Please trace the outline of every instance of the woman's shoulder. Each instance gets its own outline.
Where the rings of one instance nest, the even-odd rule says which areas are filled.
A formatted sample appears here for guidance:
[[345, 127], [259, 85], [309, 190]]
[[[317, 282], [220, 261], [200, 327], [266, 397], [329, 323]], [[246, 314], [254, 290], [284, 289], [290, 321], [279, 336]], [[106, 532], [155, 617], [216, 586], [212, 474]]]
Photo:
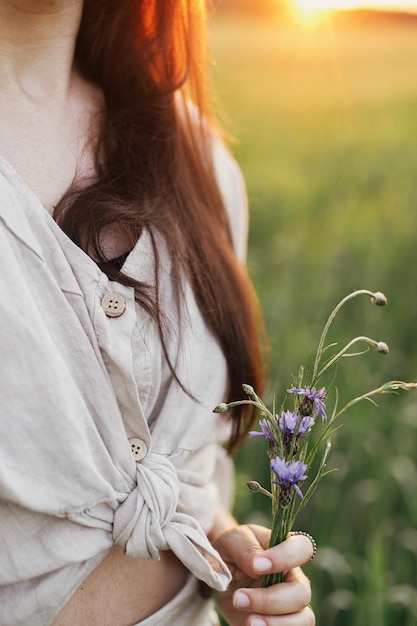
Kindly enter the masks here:
[[234, 247], [237, 257], [243, 262], [246, 258], [249, 214], [248, 211], [248, 202], [244, 178], [240, 168], [237, 162], [223, 141], [218, 135], [214, 134], [212, 144], [213, 162], [217, 181], [229, 220]]
[[233, 243], [236, 255], [243, 263], [246, 259], [248, 228], [248, 202], [244, 178], [239, 165], [224, 141], [218, 128], [212, 124], [201, 114], [197, 106], [191, 100], [181, 98], [179, 93], [177, 100], [177, 109], [181, 117], [184, 116], [192, 126], [202, 138], [201, 150], [205, 151], [208, 147], [217, 183], [229, 221]]

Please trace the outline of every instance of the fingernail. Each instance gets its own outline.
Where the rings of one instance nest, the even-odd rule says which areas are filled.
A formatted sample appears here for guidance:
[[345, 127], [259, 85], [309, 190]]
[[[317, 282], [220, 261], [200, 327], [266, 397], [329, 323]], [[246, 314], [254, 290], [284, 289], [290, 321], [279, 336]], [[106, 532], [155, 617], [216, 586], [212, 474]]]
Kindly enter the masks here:
[[251, 626], [267, 626], [266, 622], [262, 619], [257, 617], [253, 619], [251, 623]]
[[233, 604], [235, 608], [242, 609], [248, 608], [250, 604], [250, 600], [247, 594], [244, 593], [240, 591], [238, 591], [234, 594], [233, 599]]
[[257, 573], [263, 573], [268, 571], [271, 570], [273, 565], [271, 560], [267, 558], [263, 557], [258, 557], [254, 560], [253, 564], [254, 568]]

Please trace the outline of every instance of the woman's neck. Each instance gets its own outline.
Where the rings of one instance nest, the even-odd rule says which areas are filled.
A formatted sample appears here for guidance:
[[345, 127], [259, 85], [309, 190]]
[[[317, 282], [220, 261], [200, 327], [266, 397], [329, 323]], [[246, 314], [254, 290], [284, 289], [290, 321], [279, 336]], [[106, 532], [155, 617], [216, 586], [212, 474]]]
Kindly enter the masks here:
[[50, 212], [72, 183], [76, 175], [87, 177], [94, 176], [93, 139], [98, 133], [98, 115], [104, 108], [103, 96], [98, 88], [84, 80], [73, 68], [75, 42], [82, 13], [83, 0], [0, 0], [0, 153], [16, 170]]
[[0, 0], [0, 107], [13, 97], [14, 106], [19, 103], [36, 107], [52, 100], [58, 103], [66, 100], [73, 75], [73, 61], [75, 41], [82, 13], [83, 0]]

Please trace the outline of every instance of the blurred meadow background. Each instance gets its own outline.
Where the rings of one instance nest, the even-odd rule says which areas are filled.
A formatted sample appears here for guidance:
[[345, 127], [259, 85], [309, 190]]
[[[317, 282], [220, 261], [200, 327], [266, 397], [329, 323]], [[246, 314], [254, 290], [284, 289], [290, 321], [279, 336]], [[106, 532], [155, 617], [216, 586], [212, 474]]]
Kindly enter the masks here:
[[[211, 53], [214, 84], [222, 105], [227, 129], [237, 140], [231, 147], [245, 175], [250, 202], [249, 269], [265, 316], [270, 342], [270, 381], [265, 399], [282, 398], [301, 364], [305, 364], [316, 347], [323, 326], [334, 305], [351, 290], [363, 288], [386, 293], [388, 307], [373, 307], [366, 296], [350, 302], [337, 318], [328, 339], [342, 346], [357, 334], [388, 342], [391, 353], [385, 357], [371, 350], [359, 359], [343, 359], [336, 379], [342, 403], [389, 380], [417, 380], [417, 17], [367, 12], [327, 13], [318, 19], [282, 16], [271, 10], [271, 2], [257, 5], [241, 0], [228, 10], [224, 3], [211, 24]], [[320, 551], [305, 571], [312, 581], [318, 626], [415, 626], [417, 622], [417, 391], [398, 396], [378, 396], [378, 406], [360, 403], [342, 418], [343, 427], [334, 438], [328, 466], [338, 470], [326, 477], [296, 525], [314, 535]], [[241, 522], [269, 523], [269, 499], [248, 491], [246, 480], [257, 480], [267, 487], [269, 478], [265, 448], [261, 440], [249, 440], [238, 453], [236, 514]]]

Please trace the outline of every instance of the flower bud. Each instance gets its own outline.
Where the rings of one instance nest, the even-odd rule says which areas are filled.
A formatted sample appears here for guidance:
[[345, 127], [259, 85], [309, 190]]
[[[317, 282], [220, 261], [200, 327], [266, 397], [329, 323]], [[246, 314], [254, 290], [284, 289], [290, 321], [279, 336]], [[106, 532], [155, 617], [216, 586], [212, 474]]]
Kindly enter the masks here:
[[288, 507], [291, 502], [292, 496], [292, 491], [291, 487], [287, 487], [283, 488], [281, 487], [279, 494], [279, 502], [281, 506], [285, 508]]
[[249, 481], [246, 483], [248, 488], [255, 493], [260, 491], [261, 487], [261, 485], [256, 481]]
[[242, 387], [245, 393], [250, 396], [254, 396], [255, 394], [255, 392], [252, 386], [248, 384], [242, 384]]
[[213, 411], [213, 412], [218, 413], [226, 413], [228, 410], [228, 405], [225, 403], [221, 403], [215, 407]]
[[381, 292], [375, 292], [372, 297], [371, 299], [373, 304], [374, 304], [378, 306], [383, 306], [387, 305], [387, 299], [385, 295]]
[[381, 353], [382, 354], [387, 354], [389, 353], [389, 349], [388, 345], [384, 342], [381, 341], [377, 343], [376, 348], [377, 352]]

